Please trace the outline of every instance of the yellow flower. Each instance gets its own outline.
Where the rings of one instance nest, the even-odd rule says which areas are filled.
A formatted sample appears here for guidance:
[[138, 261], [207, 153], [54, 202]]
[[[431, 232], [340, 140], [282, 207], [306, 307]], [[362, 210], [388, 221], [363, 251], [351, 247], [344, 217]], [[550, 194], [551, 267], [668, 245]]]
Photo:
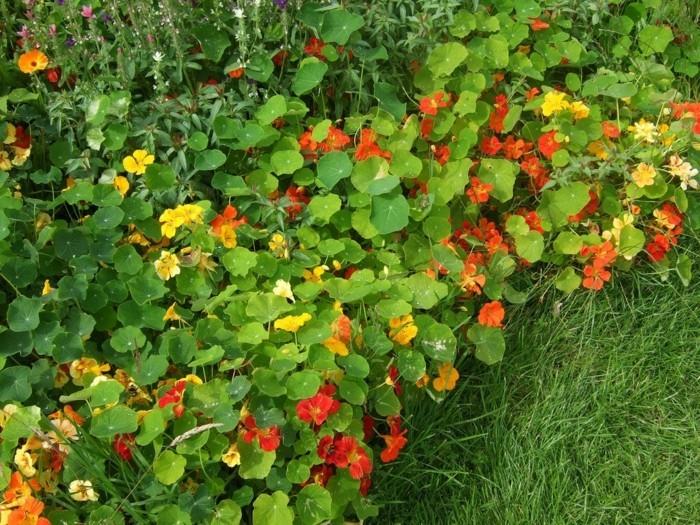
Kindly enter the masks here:
[[635, 140], [646, 142], [650, 144], [654, 143], [659, 133], [658, 132], [654, 123], [648, 122], [644, 119], [640, 119], [638, 122], [628, 127], [628, 131], [632, 132]]
[[219, 237], [224, 247], [230, 249], [237, 247], [237, 235], [235, 230], [230, 224], [225, 224], [220, 227], [219, 232]]
[[587, 149], [589, 153], [590, 153], [602, 160], [606, 160], [609, 156], [609, 154], [602, 141], [594, 141], [589, 144]]
[[453, 390], [455, 388], [459, 375], [458, 371], [448, 362], [440, 366], [438, 372], [440, 376], [433, 380], [433, 388], [438, 392]]
[[126, 177], [122, 176], [115, 176], [113, 183], [114, 188], [119, 192], [122, 197], [126, 195], [130, 187], [129, 181]]
[[305, 324], [313, 317], [308, 313], [304, 313], [297, 316], [288, 316], [278, 319], [274, 323], [274, 328], [277, 330], [282, 330], [295, 333]]
[[97, 501], [99, 496], [97, 492], [93, 488], [91, 481], [87, 480], [74, 480], [69, 485], [69, 493], [72, 499], [83, 502], [88, 501]]
[[607, 230], [602, 233], [602, 237], [606, 240], [613, 240], [617, 243], [619, 243], [622, 231], [626, 226], [634, 224], [635, 218], [633, 214], [629, 213], [624, 213], [621, 217], [613, 219], [613, 225], [611, 230]]
[[183, 379], [187, 382], [188, 382], [195, 385], [199, 385], [203, 384], [203, 382], [201, 378], [195, 374], [187, 374]]
[[689, 186], [693, 189], [698, 189], [698, 182], [695, 178], [698, 174], [698, 169], [692, 167], [690, 163], [685, 161], [679, 156], [674, 154], [670, 157], [666, 167], [671, 175], [680, 179], [680, 187], [685, 191]]
[[273, 234], [269, 243], [269, 247], [273, 254], [277, 257], [283, 257], [288, 260], [289, 256], [288, 246], [285, 237], [279, 233]]
[[236, 466], [240, 465], [240, 461], [241, 459], [237, 443], [232, 443], [229, 448], [224, 454], [221, 459], [228, 467], [233, 468]]
[[663, 145], [668, 147], [675, 141], [676, 135], [673, 133], [668, 133], [670, 128], [668, 124], [664, 123], [659, 125], [658, 132], [662, 136], [661, 141]]
[[176, 255], [164, 250], [162, 250], [159, 259], [153, 262], [158, 276], [163, 280], [168, 280], [180, 274], [179, 260]]
[[16, 166], [20, 166], [24, 164], [28, 159], [31, 152], [31, 148], [25, 148], [13, 147], [14, 156], [12, 161], [12, 165]]
[[177, 303], [172, 303], [168, 308], [166, 311], [165, 315], [163, 317], [163, 321], [181, 321], [182, 317], [178, 314], [177, 313], [175, 309]]
[[409, 314], [407, 315], [391, 319], [389, 323], [391, 329], [389, 334], [391, 339], [400, 345], [405, 346], [409, 345], [411, 341], [415, 338], [418, 332], [417, 326], [413, 322], [413, 316]]
[[34, 465], [37, 456], [34, 456], [29, 452], [26, 444], [15, 451], [14, 462], [23, 476], [30, 478], [34, 476], [37, 471]]
[[349, 354], [349, 350], [344, 342], [334, 336], [325, 340], [323, 344], [329, 351], [340, 356], [346, 356]]
[[16, 129], [14, 125], [10, 123], [7, 123], [6, 128], [6, 134], [5, 138], [3, 142], [5, 144], [11, 144], [15, 142], [16, 138]]
[[332, 265], [335, 271], [339, 271], [342, 267], [341, 263], [339, 261], [335, 260], [333, 260], [332, 263]]
[[656, 175], [656, 171], [654, 167], [645, 163], [640, 163], [634, 170], [631, 175], [632, 178], [636, 185], [641, 188], [647, 186], [654, 185], [654, 179]]
[[590, 112], [590, 108], [580, 101], [575, 101], [571, 104], [570, 109], [572, 112], [575, 119], [582, 119], [587, 118]]
[[145, 150], [136, 150], [130, 155], [125, 157], [122, 161], [123, 168], [129, 173], [140, 175], [144, 174], [148, 165], [153, 164], [155, 160], [155, 157]]
[[282, 297], [289, 300], [293, 303], [295, 303], [295, 298], [290, 283], [282, 279], [278, 279], [275, 283], [275, 287], [273, 289], [273, 294], [277, 296]]
[[546, 118], [561, 111], [568, 109], [570, 105], [568, 101], [566, 101], [566, 94], [555, 90], [554, 90], [547, 93], [544, 98], [544, 101], [541, 107], [542, 113]]
[[46, 279], [43, 286], [41, 294], [43, 296], [47, 295], [53, 291], [55, 290], [51, 287], [50, 282], [48, 279]]
[[322, 281], [321, 277], [330, 268], [326, 265], [316, 266], [312, 271], [304, 270], [303, 275], [304, 279], [309, 282], [315, 282], [317, 283]]
[[37, 232], [41, 231], [43, 228], [52, 223], [52, 219], [51, 216], [44, 212], [38, 212], [35, 222], [35, 228]]
[[202, 224], [203, 220], [203, 209], [199, 206], [191, 204], [178, 205], [175, 209], [167, 209], [160, 215], [159, 220], [161, 224], [161, 234], [170, 239], [175, 236], [178, 228], [184, 225], [189, 226], [193, 224]]
[[100, 364], [93, 358], [83, 357], [71, 362], [69, 371], [72, 378], [78, 380], [82, 378], [85, 374], [89, 373], [95, 376], [101, 376], [103, 372], [107, 372], [111, 369], [109, 364]]
[[150, 241], [141, 233], [137, 231], [134, 231], [128, 235], [125, 239], [128, 243], [132, 244], [136, 244], [142, 246], [150, 246]]
[[185, 204], [177, 207], [176, 211], [181, 214], [184, 220], [185, 225], [202, 224], [203, 220], [203, 214], [204, 210], [200, 206], [192, 204]]
[[8, 151], [0, 150], [0, 170], [3, 171], [9, 171], [12, 167], [12, 163], [7, 152]]

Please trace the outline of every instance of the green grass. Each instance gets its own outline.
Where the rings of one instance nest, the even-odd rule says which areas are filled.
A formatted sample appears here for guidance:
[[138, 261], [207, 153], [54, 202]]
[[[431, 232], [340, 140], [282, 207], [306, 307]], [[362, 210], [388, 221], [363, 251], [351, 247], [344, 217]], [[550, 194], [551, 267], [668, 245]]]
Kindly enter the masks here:
[[645, 276], [607, 288], [599, 294], [578, 293], [567, 299], [552, 295], [511, 315], [507, 355], [500, 367], [489, 368], [470, 361], [457, 389], [440, 407], [424, 400], [406, 411], [416, 415], [409, 421], [411, 444], [393, 467], [382, 469], [377, 480], [377, 496], [382, 505], [381, 524], [447, 523], [460, 524], [700, 524], [700, 284], [683, 290], [677, 280], [667, 285]]

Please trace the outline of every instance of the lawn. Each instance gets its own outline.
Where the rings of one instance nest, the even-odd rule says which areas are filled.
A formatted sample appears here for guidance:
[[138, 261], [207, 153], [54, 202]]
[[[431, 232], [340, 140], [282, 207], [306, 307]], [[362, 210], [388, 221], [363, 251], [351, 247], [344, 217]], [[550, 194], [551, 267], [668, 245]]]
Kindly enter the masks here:
[[698, 309], [700, 302], [700, 285], [695, 283], [685, 290], [641, 276], [637, 279], [624, 278], [598, 295], [582, 294], [565, 299], [550, 295], [523, 308], [509, 327], [508, 356], [499, 367], [472, 366], [456, 394], [447, 399], [440, 410], [424, 400], [415, 407], [409, 446], [394, 469], [384, 471], [378, 484], [384, 506], [382, 523], [625, 524], [699, 523], [700, 519], [700, 387], [697, 382], [700, 368]]

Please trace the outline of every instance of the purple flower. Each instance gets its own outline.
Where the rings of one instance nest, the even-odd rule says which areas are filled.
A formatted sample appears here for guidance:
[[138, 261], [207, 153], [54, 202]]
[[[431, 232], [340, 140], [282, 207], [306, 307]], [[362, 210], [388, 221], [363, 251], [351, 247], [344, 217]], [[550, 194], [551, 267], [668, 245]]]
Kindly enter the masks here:
[[56, 0], [56, 2], [58, 5], [63, 6], [65, 2], [65, 0]]
[[89, 19], [94, 17], [93, 11], [91, 6], [87, 5], [83, 5], [81, 9], [81, 15], [85, 18]]
[[280, 9], [282, 10], [286, 9], [288, 1], [289, 0], [274, 0], [275, 5]]
[[107, 13], [106, 12], [102, 12], [100, 16], [100, 17], [105, 24], [110, 23], [113, 21], [113, 17]]
[[20, 31], [19, 30], [16, 34], [22, 38], [28, 38], [30, 35], [31, 34], [27, 26], [25, 25], [23, 25]]
[[76, 44], [76, 40], [75, 40], [72, 36], [68, 37], [64, 44], [68, 47], [72, 47]]

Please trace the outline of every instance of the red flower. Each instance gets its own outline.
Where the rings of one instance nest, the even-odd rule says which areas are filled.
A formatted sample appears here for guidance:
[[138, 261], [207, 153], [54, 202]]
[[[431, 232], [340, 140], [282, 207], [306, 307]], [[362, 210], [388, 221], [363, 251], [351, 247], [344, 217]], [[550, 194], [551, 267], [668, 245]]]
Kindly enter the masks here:
[[408, 442], [408, 441], [405, 437], [407, 430], [401, 430], [401, 416], [390, 416], [387, 421], [388, 421], [390, 429], [390, 435], [382, 435], [386, 448], [379, 454], [382, 462], [387, 463], [396, 460], [400, 452]]
[[130, 461], [132, 458], [132, 453], [131, 449], [134, 445], [134, 438], [133, 434], [119, 434], [114, 437], [113, 443], [113, 448], [118, 455], [125, 461]]
[[477, 204], [484, 203], [489, 200], [489, 194], [493, 189], [493, 185], [483, 182], [477, 177], [470, 177], [470, 187], [467, 189], [466, 194], [472, 203]]
[[503, 145], [499, 139], [495, 136], [488, 137], [484, 137], [480, 145], [480, 149], [485, 155], [494, 156], [502, 149]]
[[547, 29], [551, 26], [548, 23], [538, 18], [535, 18], [530, 24], [531, 29], [535, 32], [542, 31]]
[[321, 60], [327, 59], [323, 53], [323, 50], [326, 44], [321, 40], [315, 37], [311, 37], [308, 43], [304, 48], [304, 52], [308, 55], [313, 56]]
[[620, 137], [620, 130], [616, 124], [610, 121], [603, 121], [602, 124], [602, 129], [604, 136], [613, 139]]
[[485, 304], [481, 307], [478, 316], [478, 321], [482, 326], [495, 327], [501, 327], [505, 314], [505, 312], [501, 302], [496, 300]]
[[527, 101], [530, 101], [535, 98], [535, 97], [541, 93], [541, 90], [537, 87], [532, 87], [531, 89], [526, 92], [525, 96]]
[[318, 426], [323, 424], [329, 416], [333, 414], [339, 407], [339, 403], [329, 396], [322, 393], [318, 393], [310, 398], [299, 401], [296, 406], [296, 412], [299, 419], [307, 423], [313, 423]]
[[494, 111], [490, 114], [489, 121], [490, 129], [497, 133], [502, 133], [504, 125], [503, 121], [509, 110], [507, 97], [503, 93], [496, 95], [494, 103]]
[[374, 419], [368, 414], [363, 415], [363, 429], [364, 439], [367, 443], [374, 435], [375, 431], [375, 426]]
[[366, 476], [372, 472], [372, 464], [366, 452], [354, 437], [348, 436], [340, 436], [334, 440], [334, 464], [340, 468], [348, 468], [351, 477], [358, 480]]
[[524, 208], [520, 208], [516, 213], [524, 218], [527, 224], [532, 231], [536, 231], [540, 233], [544, 233], [541, 223], [541, 219], [535, 210], [528, 210]]
[[432, 132], [434, 125], [434, 119], [428, 118], [424, 118], [420, 124], [420, 131], [422, 139], [427, 139]]
[[217, 215], [210, 223], [213, 231], [216, 235], [219, 235], [222, 226], [227, 225], [234, 229], [238, 228], [242, 224], [247, 223], [247, 218], [243, 217], [239, 219], [236, 219], [238, 212], [234, 206], [228, 204], [222, 213]]
[[350, 343], [352, 332], [352, 322], [348, 316], [344, 314], [342, 314], [336, 318], [332, 325], [333, 335], [341, 341], [346, 344]]
[[24, 126], [20, 125], [16, 125], [15, 130], [15, 140], [12, 146], [25, 149], [29, 148], [31, 144], [31, 137], [25, 130]]
[[435, 145], [431, 146], [435, 159], [439, 164], [444, 165], [449, 159], [451, 152], [449, 146], [442, 144], [438, 144], [440, 145]]
[[399, 380], [400, 374], [398, 369], [395, 365], [390, 365], [388, 369], [388, 378], [387, 383], [391, 385], [396, 395], [402, 395], [402, 388], [398, 380]]
[[45, 75], [48, 82], [54, 85], [58, 83], [61, 77], [61, 71], [60, 67], [53, 67], [55, 68], [50, 68], [45, 71]]
[[679, 119], [687, 116], [691, 116], [696, 120], [693, 128], [693, 132], [700, 135], [700, 102], [687, 102], [685, 103], [673, 103], [671, 104], [674, 114], [674, 118]]
[[527, 142], [522, 139], [516, 139], [512, 135], [508, 135], [503, 145], [503, 150], [505, 158], [511, 160], [517, 160], [530, 151], [532, 147], [532, 143]]
[[245, 71], [244, 67], [240, 67], [235, 69], [228, 72], [228, 76], [233, 79], [238, 79], [242, 77]]
[[242, 421], [245, 428], [243, 432], [243, 440], [247, 443], [251, 443], [256, 439], [261, 449], [268, 452], [275, 451], [280, 445], [280, 435], [278, 426], [273, 426], [266, 428], [261, 428], [257, 427], [254, 416], [249, 415]]
[[652, 241], [647, 244], [646, 249], [651, 260], [655, 262], [661, 261], [671, 249], [671, 243], [668, 237], [660, 233], [655, 235]]
[[552, 130], [552, 131], [545, 133], [539, 137], [538, 142], [538, 146], [539, 150], [547, 159], [551, 160], [554, 153], [561, 148], [561, 144], [555, 140], [556, 130]]
[[594, 265], [586, 265], [583, 270], [584, 278], [582, 283], [585, 288], [597, 291], [601, 290], [603, 287], [605, 282], [609, 281], [611, 277], [611, 273], [603, 267], [601, 267]]
[[329, 463], [332, 463], [333, 459], [334, 447], [334, 440], [333, 436], [328, 435], [321, 438], [317, 446], [317, 453], [320, 458]]
[[427, 115], [435, 116], [440, 108], [449, 107], [450, 97], [442, 91], [438, 91], [433, 94], [434, 95], [423, 97], [420, 101], [419, 110]]
[[346, 148], [351, 142], [350, 137], [341, 130], [333, 126], [330, 126], [325, 140], [319, 144], [319, 149], [324, 152], [340, 151]]
[[280, 50], [274, 55], [272, 59], [275, 65], [279, 66], [283, 66], [282, 65], [288, 57], [289, 56], [289, 52], [285, 50]]
[[367, 476], [368, 477], [365, 477], [360, 480], [360, 484], [359, 491], [362, 496], [366, 497], [371, 487], [372, 483], [371, 477]]
[[161, 408], [173, 403], [179, 403], [182, 397], [184, 391], [186, 387], [186, 381], [182, 380], [176, 382], [174, 386], [167, 391], [158, 401], [158, 406]]
[[365, 160], [372, 157], [377, 156], [390, 160], [392, 156], [390, 152], [382, 150], [376, 142], [376, 135], [372, 129], [361, 129], [360, 140], [355, 152], [355, 159], [359, 161]]
[[568, 222], [580, 222], [584, 220], [589, 216], [597, 212], [600, 202], [599, 197], [595, 191], [589, 189], [589, 200], [585, 207], [578, 213], [574, 215], [570, 215], [568, 218]]
[[326, 485], [335, 472], [335, 470], [333, 466], [325, 464], [320, 464], [312, 467], [310, 471], [310, 480], [302, 484], [302, 486], [306, 486], [310, 481], [318, 485], [322, 486], [326, 486]]
[[305, 205], [310, 202], [310, 197], [306, 196], [306, 191], [304, 187], [298, 187], [292, 184], [286, 189], [285, 194], [286, 198], [292, 203], [284, 208], [289, 217], [292, 221], [296, 219], [297, 215], [303, 211]]

